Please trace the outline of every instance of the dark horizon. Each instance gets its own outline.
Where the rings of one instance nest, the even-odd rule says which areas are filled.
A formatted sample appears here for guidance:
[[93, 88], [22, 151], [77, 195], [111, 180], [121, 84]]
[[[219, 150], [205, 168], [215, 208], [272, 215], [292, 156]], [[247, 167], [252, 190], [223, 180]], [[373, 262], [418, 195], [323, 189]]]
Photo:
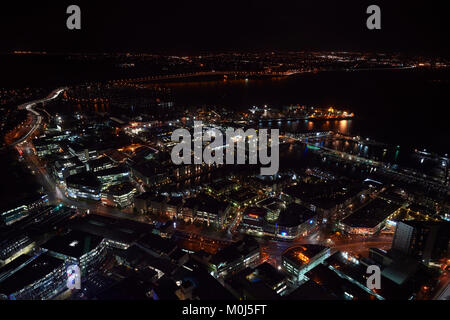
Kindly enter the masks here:
[[[427, 54], [446, 55], [450, 53], [447, 37], [447, 8], [445, 1], [438, 1], [431, 4], [421, 1], [398, 1], [394, 3], [386, 1], [360, 1], [352, 3], [343, 3], [335, 1], [323, 1], [312, 3], [252, 1], [219, 3], [201, 0], [194, 3], [153, 1], [149, 3], [130, 1], [111, 4], [104, 1], [89, 3], [82, 1], [73, 2], [63, 1], [56, 3], [49, 1], [34, 3], [15, 2], [6, 4], [0, 15], [1, 40], [0, 51], [9, 52], [16, 50], [41, 51], [52, 53], [86, 52], [90, 53], [113, 52], [127, 52], [175, 54], [195, 54], [203, 52], [234, 51], [353, 51], [400, 52], [415, 54]], [[66, 25], [66, 9], [71, 3], [81, 6], [82, 30], [67, 30]], [[367, 30], [366, 25], [366, 7], [375, 3], [381, 7], [381, 30]]]

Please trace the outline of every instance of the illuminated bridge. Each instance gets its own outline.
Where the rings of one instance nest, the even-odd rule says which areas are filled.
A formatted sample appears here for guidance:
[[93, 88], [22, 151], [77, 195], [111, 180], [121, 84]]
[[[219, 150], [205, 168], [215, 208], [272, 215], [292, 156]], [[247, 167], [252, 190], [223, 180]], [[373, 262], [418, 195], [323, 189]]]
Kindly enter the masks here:
[[210, 76], [218, 75], [229, 76], [288, 76], [296, 74], [301, 72], [293, 70], [295, 71], [278, 72], [256, 71], [205, 71], [201, 72], [181, 73], [165, 75], [159, 75], [136, 78], [125, 79], [110, 81], [113, 82], [140, 82], [155, 81], [175, 79], [179, 79], [195, 77]]

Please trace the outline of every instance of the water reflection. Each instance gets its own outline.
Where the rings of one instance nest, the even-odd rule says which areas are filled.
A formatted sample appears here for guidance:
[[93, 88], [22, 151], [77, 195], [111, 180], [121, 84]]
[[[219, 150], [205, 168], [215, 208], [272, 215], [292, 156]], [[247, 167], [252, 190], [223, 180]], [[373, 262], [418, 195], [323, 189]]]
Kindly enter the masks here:
[[349, 133], [349, 121], [352, 121], [350, 120], [339, 120], [341, 121], [336, 121], [338, 122], [339, 132], [347, 134]]
[[332, 131], [341, 133], [347, 135], [352, 135], [351, 128], [352, 120], [345, 120], [325, 121], [315, 120], [317, 121], [300, 120], [295, 121], [258, 121], [258, 128], [278, 128], [283, 131], [294, 133], [312, 131]]

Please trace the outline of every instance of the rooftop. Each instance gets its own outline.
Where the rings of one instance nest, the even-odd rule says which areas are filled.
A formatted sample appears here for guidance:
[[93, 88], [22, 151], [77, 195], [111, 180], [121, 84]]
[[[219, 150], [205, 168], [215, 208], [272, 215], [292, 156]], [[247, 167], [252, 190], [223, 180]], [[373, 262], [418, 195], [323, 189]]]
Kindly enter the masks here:
[[259, 207], [246, 207], [246, 208], [243, 214], [244, 220], [245, 218], [250, 219], [264, 219], [267, 213], [267, 209]]
[[201, 193], [195, 197], [186, 199], [184, 207], [192, 209], [196, 208], [200, 211], [218, 214], [222, 211], [225, 210], [228, 205], [227, 203], [218, 200], [206, 194]]
[[111, 159], [105, 156], [92, 160], [90, 160], [88, 161], [88, 165], [91, 167], [101, 167], [104, 165], [112, 163], [111, 164], [114, 162]]
[[303, 206], [296, 203], [292, 203], [287, 206], [287, 208], [281, 211], [277, 223], [279, 226], [288, 227], [294, 227], [300, 225], [314, 217], [315, 213], [307, 208]]
[[142, 175], [146, 177], [151, 177], [164, 172], [164, 166], [156, 161], [152, 160], [147, 160], [134, 165], [133, 164], [132, 170], [139, 172]]
[[286, 278], [286, 276], [268, 263], [264, 261], [264, 263], [255, 268], [247, 268], [231, 277], [227, 281], [233, 289], [239, 292], [247, 298], [256, 299], [275, 299], [280, 298], [276, 291], [276, 290]]
[[301, 244], [301, 245], [287, 249], [283, 254], [283, 258], [287, 258], [291, 261], [295, 263], [299, 266], [303, 266], [309, 263], [309, 261], [326, 249], [328, 249], [328, 247], [312, 244]]
[[105, 190], [104, 193], [118, 196], [130, 193], [135, 188], [131, 183], [127, 182], [126, 183], [122, 183], [117, 185], [114, 185]]
[[235, 300], [233, 295], [203, 267], [191, 259], [181, 267], [177, 269], [177, 272], [173, 275], [174, 279], [182, 281], [186, 285], [193, 286], [193, 296], [197, 297], [201, 300]]
[[363, 184], [350, 181], [346, 179], [337, 180], [317, 183], [306, 183], [302, 182], [294, 186], [286, 188], [283, 192], [293, 197], [312, 204], [320, 208], [329, 209], [338, 205], [353, 197], [363, 190], [364, 188]]
[[98, 171], [94, 174], [98, 177], [101, 176], [105, 176], [121, 174], [125, 174], [129, 172], [127, 168], [124, 166], [116, 166], [118, 167], [114, 167]]
[[137, 240], [145, 234], [151, 233], [153, 228], [151, 225], [134, 221], [127, 219], [120, 219], [112, 218], [96, 215], [90, 215], [86, 217], [71, 220], [69, 225], [71, 229], [77, 230], [98, 236], [99, 237], [129, 244]]
[[167, 205], [178, 206], [182, 204], [183, 202], [183, 198], [178, 196], [176, 197], [170, 197], [168, 201], [167, 200]]
[[322, 286], [311, 280], [309, 280], [303, 284], [295, 290], [289, 294], [285, 296], [285, 300], [338, 300], [339, 298]]
[[351, 227], [361, 227], [372, 228], [377, 226], [381, 222], [395, 211], [400, 206], [394, 203], [390, 203], [380, 198], [375, 199], [346, 218], [342, 220], [342, 223]]
[[177, 247], [176, 243], [172, 240], [163, 238], [158, 235], [151, 233], [144, 235], [141, 239], [139, 239], [137, 243], [139, 247], [143, 248], [144, 250], [148, 250], [159, 255], [168, 255], [172, 253]]
[[94, 299], [99, 300], [139, 300], [152, 299], [146, 295], [151, 289], [151, 284], [147, 283], [136, 277], [131, 276], [127, 278], [123, 279], [117, 283], [97, 294]]
[[69, 257], [78, 258], [89, 252], [95, 248], [99, 245], [103, 238], [101, 237], [77, 230], [72, 230], [65, 234], [55, 236], [51, 239], [42, 245], [41, 247], [53, 252], [64, 255]]
[[229, 197], [232, 201], [241, 202], [249, 200], [257, 196], [257, 194], [251, 190], [250, 190], [246, 188], [240, 188], [239, 190], [235, 190], [230, 193], [229, 196]]
[[375, 297], [364, 290], [356, 284], [352, 282], [347, 279], [340, 276], [336, 273], [323, 264], [320, 264], [308, 272], [307, 272], [306, 276], [317, 284], [321, 286], [327, 290], [327, 291], [341, 299], [356, 300], [372, 300], [376, 299]]
[[61, 266], [64, 262], [61, 260], [50, 256], [46, 254], [42, 254], [36, 257], [29, 257], [29, 259], [22, 259], [28, 261], [20, 267], [14, 274], [8, 277], [0, 282], [0, 294], [4, 294], [7, 295], [12, 294], [33, 283], [43, 278], [57, 268]]
[[214, 182], [209, 185], [210, 189], [216, 192], [221, 192], [225, 190], [234, 186], [236, 184], [233, 181], [225, 179], [226, 180], [221, 180]]
[[78, 185], [90, 187], [95, 188], [99, 188], [101, 184], [99, 180], [97, 179], [96, 175], [90, 172], [83, 172], [81, 173], [75, 174], [70, 176], [66, 178], [66, 181], [67, 185]]
[[259, 243], [252, 237], [247, 236], [241, 240], [234, 243], [226, 247], [219, 251], [212, 257], [210, 262], [215, 265], [219, 265], [221, 263], [235, 261], [240, 259], [246, 256], [256, 250], [259, 250]]

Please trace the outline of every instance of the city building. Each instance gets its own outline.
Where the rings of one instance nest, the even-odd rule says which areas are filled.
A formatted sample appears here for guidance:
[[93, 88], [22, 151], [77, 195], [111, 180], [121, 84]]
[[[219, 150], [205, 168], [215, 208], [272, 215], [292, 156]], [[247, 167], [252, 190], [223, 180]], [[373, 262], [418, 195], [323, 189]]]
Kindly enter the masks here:
[[262, 190], [266, 193], [277, 193], [282, 190], [282, 188], [289, 185], [292, 181], [292, 179], [286, 175], [284, 176], [278, 175], [270, 175], [266, 176], [258, 175], [255, 177], [251, 177], [249, 182], [249, 186]]
[[226, 247], [219, 251], [209, 260], [208, 264], [212, 275], [217, 278], [225, 278], [248, 267], [252, 267], [258, 264], [260, 260], [260, 250], [258, 242], [252, 237], [246, 236], [245, 238]]
[[56, 180], [62, 182], [68, 177], [86, 171], [86, 165], [80, 160], [76, 157], [71, 156], [66, 158], [64, 157], [60, 158], [53, 163], [52, 168], [51, 166], [53, 175], [58, 179]]
[[35, 209], [29, 212], [28, 216], [18, 221], [12, 225], [0, 227], [0, 232], [3, 236], [0, 240], [0, 265], [8, 263], [12, 261], [22, 254], [26, 254], [35, 248], [37, 243], [39, 243], [49, 235], [66, 224], [68, 220], [76, 214], [76, 210], [60, 204], [56, 206], [46, 206]]
[[0, 268], [0, 299], [19, 300], [43, 300], [52, 299], [67, 288], [66, 264], [61, 260], [44, 253], [31, 256], [26, 255], [22, 255], [12, 262]]
[[137, 212], [142, 214], [147, 212], [148, 210], [149, 199], [153, 196], [153, 193], [149, 192], [145, 192], [135, 196], [134, 201], [134, 206]]
[[164, 195], [159, 194], [157, 195], [150, 194], [146, 199], [147, 203], [147, 209], [144, 211], [158, 215], [165, 214], [167, 205], [168, 197]]
[[48, 203], [48, 197], [45, 193], [44, 195], [36, 193], [27, 197], [23, 199], [13, 207], [9, 206], [2, 205], [0, 213], [0, 218], [2, 223], [6, 225], [10, 225], [28, 216], [31, 211], [42, 207]]
[[46, 139], [35, 139], [33, 142], [35, 152], [38, 157], [42, 157], [54, 154], [60, 151], [61, 150], [60, 143], [57, 141], [49, 141]]
[[400, 206], [394, 203], [386, 201], [380, 198], [376, 198], [341, 221], [338, 226], [342, 231], [351, 234], [355, 234], [371, 236], [380, 231], [384, 226], [387, 220], [393, 220], [400, 212]]
[[371, 294], [349, 278], [346, 277], [337, 273], [323, 264], [318, 264], [317, 266], [308, 271], [305, 275], [307, 279], [309, 279], [322, 287], [337, 300], [377, 300], [376, 297]]
[[7, 264], [14, 260], [21, 255], [26, 253], [32, 250], [35, 246], [36, 242], [27, 235], [21, 234], [23, 235], [15, 235], [12, 237], [8, 237], [0, 242], [0, 266]]
[[131, 171], [133, 176], [136, 181], [141, 182], [146, 186], [153, 187], [169, 183], [171, 181], [168, 173], [161, 164], [155, 161], [149, 160], [151, 161], [146, 161], [136, 164], [131, 167]]
[[100, 200], [101, 198], [101, 183], [95, 174], [90, 172], [84, 172], [73, 175], [66, 178], [66, 185], [67, 195], [71, 198], [79, 199]]
[[240, 188], [236, 190], [232, 190], [229, 194], [228, 192], [227, 197], [234, 206], [241, 207], [241, 208], [247, 206], [256, 204], [256, 202], [258, 199], [258, 194], [247, 188]]
[[154, 227], [146, 223], [142, 223], [127, 219], [119, 219], [96, 215], [87, 215], [89, 216], [70, 220], [68, 227], [73, 230], [78, 230], [82, 232], [94, 235], [100, 238], [106, 239], [106, 245], [110, 248], [115, 249], [113, 248], [124, 250], [135, 244], [137, 240], [141, 238], [146, 234], [154, 232]]
[[329, 300], [327, 301], [336, 300], [345, 300], [340, 298], [333, 294], [323, 286], [318, 284], [312, 280], [308, 280], [300, 285], [298, 288], [287, 294], [283, 298], [284, 300], [293, 301], [297, 301], [301, 300], [308, 301], [314, 301]]
[[445, 221], [441, 222], [411, 221], [399, 221], [397, 224], [392, 246], [393, 250], [400, 252], [426, 264], [433, 262], [439, 262], [439, 260], [447, 258], [450, 256], [450, 223]]
[[264, 235], [264, 227], [266, 223], [267, 209], [259, 207], [247, 207], [244, 212], [242, 216], [242, 220], [240, 224], [241, 230], [245, 232], [250, 233], [261, 236]]
[[374, 248], [370, 248], [368, 258], [360, 259], [360, 263], [365, 267], [369, 265], [379, 265], [381, 272], [381, 286], [380, 290], [376, 290], [377, 297], [380, 296], [387, 300], [409, 300], [414, 299], [419, 291], [423, 290], [423, 286], [431, 286], [433, 276], [432, 275], [429, 268], [414, 258], [394, 249], [386, 251]]
[[176, 297], [180, 300], [199, 300], [222, 301], [236, 300], [236, 299], [229, 290], [222, 285], [217, 279], [212, 276], [204, 266], [190, 258], [188, 261], [178, 268], [174, 273], [172, 277], [177, 285], [177, 288], [175, 292]]
[[305, 207], [296, 203], [287, 204], [287, 207], [280, 212], [278, 219], [274, 222], [267, 223], [265, 227], [265, 232], [275, 236], [284, 239], [290, 240], [298, 238], [300, 236], [307, 236], [311, 232], [317, 228], [317, 220], [316, 213]]
[[102, 156], [102, 157], [97, 158], [86, 162], [86, 167], [87, 171], [90, 171], [95, 172], [112, 168], [116, 165], [115, 164], [110, 158], [106, 156]]
[[136, 245], [143, 250], [155, 257], [163, 257], [168, 258], [176, 251], [177, 247], [176, 243], [173, 240], [161, 237], [161, 236], [154, 233], [149, 233], [144, 236], [137, 241]]
[[82, 162], [86, 162], [92, 159], [94, 159], [98, 157], [99, 153], [97, 149], [90, 149], [85, 147], [84, 145], [75, 143], [70, 143], [67, 147], [67, 151], [73, 156], [79, 158]]
[[368, 190], [363, 184], [343, 179], [338, 180], [324, 181], [320, 180], [316, 183], [311, 183], [301, 182], [293, 186], [285, 188], [282, 192], [282, 197], [288, 201], [292, 201], [305, 206], [317, 214], [320, 220], [331, 221], [336, 221], [343, 217], [343, 209], [352, 204], [367, 196]]
[[226, 279], [225, 283], [239, 300], [275, 300], [283, 296], [287, 289], [286, 275], [281, 272], [265, 261], [264, 263], [254, 268], [247, 268], [238, 273], [233, 275]]
[[95, 172], [95, 175], [100, 182], [102, 190], [105, 190], [114, 185], [115, 185], [130, 181], [129, 169], [122, 165], [123, 166], [112, 167], [108, 169], [100, 170]]
[[[279, 206], [278, 203], [270, 202], [270, 204], [263, 207], [247, 207], [243, 214], [242, 221], [240, 225], [240, 230], [243, 232], [259, 236], [269, 236], [279, 238], [285, 240], [292, 240], [297, 238], [300, 236], [305, 236], [317, 228], [317, 222], [316, 213], [303, 206], [296, 203], [291, 203], [286, 206]], [[273, 219], [273, 210], [275, 210], [279, 210], [276, 219]], [[274, 209], [272, 210], [266, 208], [269, 207]]]
[[188, 198], [186, 199], [181, 211], [182, 215], [181, 218], [188, 220], [192, 218], [195, 221], [206, 224], [208, 226], [213, 226], [217, 228], [221, 228], [224, 224], [227, 216], [231, 208], [227, 202], [221, 201], [214, 198], [206, 194], [202, 193], [194, 197]]
[[257, 201], [257, 206], [260, 207], [267, 209], [267, 213], [266, 218], [268, 222], [273, 222], [277, 220], [281, 211], [286, 208], [286, 202], [281, 200], [278, 198], [270, 197], [258, 202]]
[[93, 271], [105, 260], [107, 244], [105, 240], [101, 237], [77, 230], [72, 230], [62, 234], [58, 235], [52, 238], [42, 245], [41, 248], [47, 252], [51, 256], [62, 260], [70, 264], [79, 266], [83, 277], [83, 275]]
[[207, 192], [216, 197], [220, 197], [224, 195], [234, 189], [237, 188], [237, 184], [231, 180], [225, 179], [224, 180], [220, 180], [210, 183], [206, 189]]
[[282, 266], [291, 276], [293, 283], [301, 282], [305, 280], [305, 275], [307, 272], [323, 262], [326, 258], [330, 256], [330, 248], [323, 246], [319, 245], [307, 244], [304, 244], [287, 249], [282, 255]]
[[115, 206], [121, 208], [125, 208], [132, 205], [134, 202], [134, 197], [136, 194], [136, 189], [130, 182], [126, 182], [117, 185], [113, 185], [106, 189], [107, 190], [102, 191], [101, 200], [104, 205], [111, 206]]
[[171, 219], [175, 219], [178, 217], [182, 217], [181, 211], [184, 201], [181, 196], [177, 196], [175, 197], [170, 197], [168, 201], [167, 199], [166, 206], [166, 213]]

